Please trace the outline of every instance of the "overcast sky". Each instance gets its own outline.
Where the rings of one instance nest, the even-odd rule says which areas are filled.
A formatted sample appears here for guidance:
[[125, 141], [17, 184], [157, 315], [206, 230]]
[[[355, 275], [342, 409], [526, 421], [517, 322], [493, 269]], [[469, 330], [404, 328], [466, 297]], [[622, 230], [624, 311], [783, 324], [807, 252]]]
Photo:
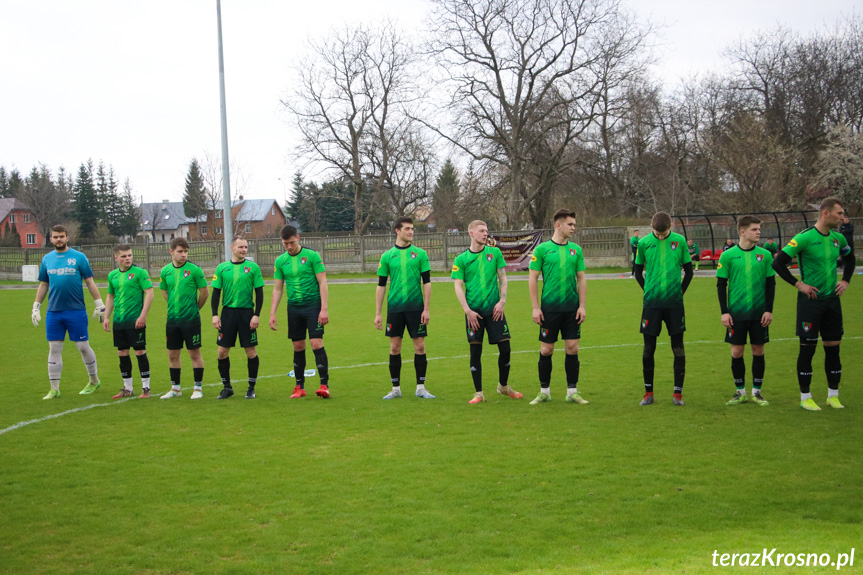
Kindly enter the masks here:
[[[55, 171], [61, 164], [73, 173], [88, 157], [113, 165], [119, 180], [130, 179], [136, 194], [146, 201], [180, 200], [189, 160], [209, 153], [218, 160], [221, 149], [215, 0], [3, 0], [0, 21], [0, 60], [3, 64], [0, 85], [0, 165], [26, 172], [40, 162]], [[326, 0], [304, 1], [268, 0], [222, 0], [230, 158], [247, 176], [246, 197], [283, 199], [293, 173], [301, 167], [293, 158], [294, 132], [278, 101], [290, 90], [290, 63], [302, 53], [306, 38], [324, 35], [331, 27], [357, 21], [372, 22], [388, 15], [408, 30], [420, 30], [428, 5], [424, 0]], [[781, 23], [804, 34], [852, 13], [861, 0], [623, 0], [626, 5], [663, 27], [658, 74], [670, 88], [682, 77], [721, 67], [721, 50], [739, 38]]]

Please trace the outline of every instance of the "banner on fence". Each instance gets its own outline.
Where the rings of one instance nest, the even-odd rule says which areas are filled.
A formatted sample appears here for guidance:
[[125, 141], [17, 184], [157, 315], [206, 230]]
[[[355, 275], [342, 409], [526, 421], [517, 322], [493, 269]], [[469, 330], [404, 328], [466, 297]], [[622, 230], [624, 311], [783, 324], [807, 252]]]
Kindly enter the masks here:
[[535, 231], [528, 231], [507, 235], [493, 235], [496, 245], [501, 251], [505, 261], [507, 271], [527, 271], [531, 255], [535, 247], [541, 243], [543, 235], [542, 229]]

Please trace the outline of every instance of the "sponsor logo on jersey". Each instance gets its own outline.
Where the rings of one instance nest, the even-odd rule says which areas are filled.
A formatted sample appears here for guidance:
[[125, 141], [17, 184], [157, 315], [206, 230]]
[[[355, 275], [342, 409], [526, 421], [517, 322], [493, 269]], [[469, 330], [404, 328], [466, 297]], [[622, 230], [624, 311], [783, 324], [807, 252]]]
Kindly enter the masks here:
[[216, 273], [214, 273], [214, 275], [212, 279], [214, 281], [216, 281], [218, 277]]
[[183, 277], [186, 278], [190, 277], [191, 274], [189, 270], [184, 270]]
[[676, 250], [678, 246], [678, 242], [676, 241], [672, 241], [671, 244], [671, 248], [672, 250]]
[[723, 266], [721, 262], [719, 264], [718, 262], [717, 269], [722, 269]]
[[454, 264], [452, 270], [452, 272], [456, 272], [459, 271], [459, 270], [458, 266]]
[[532, 253], [531, 256], [531, 260], [529, 261], [533, 262], [537, 261], [536, 255]]
[[756, 261], [759, 262], [759, 263], [763, 261], [763, 255], [761, 254], [757, 254], [756, 257]]
[[250, 267], [246, 266], [244, 266], [244, 273], [246, 274], [250, 273], [251, 269]]
[[301, 265], [303, 265], [307, 263], [307, 257], [301, 257], [300, 262]]
[[798, 244], [795, 239], [793, 239], [789, 241], [788, 245], [791, 247], [797, 247], [798, 245]]
[[493, 258], [492, 254], [488, 254], [487, 253], [486, 258], [488, 262], [492, 262]]
[[807, 333], [812, 329], [813, 325], [811, 322], [802, 322], [802, 328], [805, 333]]
[[416, 259], [418, 254], [417, 253], [417, 252], [412, 251], [411, 253], [411, 257], [412, 259]]

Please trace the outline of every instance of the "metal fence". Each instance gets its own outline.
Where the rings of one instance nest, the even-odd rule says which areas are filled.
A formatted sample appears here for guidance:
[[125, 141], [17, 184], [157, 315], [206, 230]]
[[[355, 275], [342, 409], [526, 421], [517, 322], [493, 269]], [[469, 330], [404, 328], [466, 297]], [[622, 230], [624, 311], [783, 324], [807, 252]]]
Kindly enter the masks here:
[[[301, 236], [302, 245], [319, 252], [327, 269], [333, 272], [370, 272], [375, 270], [382, 254], [394, 245], [395, 234], [376, 234], [363, 236]], [[587, 267], [624, 267], [630, 265], [629, 239], [634, 229], [649, 230], [648, 226], [581, 228], [571, 240], [582, 246]], [[695, 241], [701, 249], [719, 250], [727, 238], [737, 240], [736, 220], [740, 214], [690, 215], [672, 217], [678, 232]], [[415, 233], [414, 244], [427, 252], [433, 270], [448, 271], [455, 257], [470, 246], [470, 238], [466, 232], [452, 233]], [[798, 232], [814, 224], [817, 212], [777, 212], [757, 215], [762, 219], [762, 242], [773, 236], [781, 246]], [[43, 256], [50, 252], [50, 248], [25, 249], [0, 246], [0, 275], [20, 280], [22, 265], [39, 265]], [[171, 261], [168, 243], [132, 244], [135, 262], [155, 276]], [[190, 242], [189, 260], [201, 266], [209, 275], [225, 258], [223, 241]], [[279, 239], [250, 239], [248, 256], [258, 263], [267, 275], [272, 271], [275, 259], [285, 251]], [[111, 245], [97, 245], [78, 248], [86, 254], [96, 277], [105, 278], [116, 266]], [[863, 218], [854, 219], [855, 228], [862, 235]], [[550, 239], [552, 230], [545, 229], [543, 233], [543, 241]], [[515, 235], [520, 231], [501, 231], [494, 234]]]

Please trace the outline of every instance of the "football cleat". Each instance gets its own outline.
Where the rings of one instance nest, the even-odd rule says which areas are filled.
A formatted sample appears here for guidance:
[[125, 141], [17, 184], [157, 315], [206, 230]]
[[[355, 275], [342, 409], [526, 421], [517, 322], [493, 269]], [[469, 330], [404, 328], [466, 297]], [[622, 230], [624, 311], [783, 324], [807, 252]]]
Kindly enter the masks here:
[[201, 389], [195, 389], [192, 394], [190, 398], [190, 399], [194, 400], [203, 398], [203, 393]]
[[565, 401], [568, 402], [580, 404], [589, 404], [589, 401], [583, 399], [579, 393], [574, 393], [566, 396]]
[[100, 386], [100, 382], [97, 381], [95, 384], [89, 383], [78, 393], [81, 395], [88, 395], [94, 393]]
[[645, 393], [645, 394], [639, 404], [639, 405], [644, 406], [654, 403], [654, 394], [651, 392], [647, 393]]
[[51, 389], [46, 396], [43, 397], [43, 400], [58, 398], [60, 397], [60, 393], [59, 390]]
[[508, 385], [502, 385], [498, 384], [497, 391], [498, 394], [504, 395], [514, 399], [523, 399], [523, 394], [513, 389]]
[[249, 386], [245, 395], [245, 399], [255, 399], [256, 395], [254, 386]]
[[400, 389], [393, 389], [393, 390], [382, 398], [385, 400], [389, 400], [399, 398], [403, 397], [402, 396]]
[[478, 404], [484, 402], [485, 402], [483, 392], [476, 392], [471, 400], [469, 400], [469, 404]]
[[552, 401], [551, 400], [550, 396], [545, 393], [541, 392], [528, 404], [532, 405], [536, 405], [540, 403]]
[[149, 398], [151, 397], [149, 388], [143, 388], [142, 392], [143, 393], [137, 397], [141, 398]]
[[840, 402], [838, 396], [832, 396], [834, 397], [830, 397], [826, 400], [826, 404], [835, 409], [843, 409], [844, 407]]
[[820, 411], [821, 409], [815, 402], [812, 398], [801, 401], [800, 406], [804, 409], [808, 411]]
[[112, 395], [112, 399], [117, 399], [129, 397], [133, 397], [134, 395], [133, 391], [123, 388], [120, 392], [113, 396]]
[[325, 399], [330, 397], [330, 394], [328, 386], [322, 384], [316, 391], [316, 395], [320, 397]]
[[682, 394], [678, 393], [674, 393], [676, 394], [673, 394], [673, 404], [676, 406], [684, 406], [685, 404], [683, 400], [682, 399]]
[[760, 406], [767, 406], [769, 405], [768, 401], [764, 399], [760, 392], [761, 391], [753, 391], [752, 396], [752, 401], [756, 404]]
[[290, 398], [300, 398], [306, 396], [306, 392], [303, 388], [298, 385], [296, 385], [294, 389], [292, 395], [291, 393]]
[[234, 395], [234, 391], [232, 387], [224, 387], [220, 392], [218, 397], [217, 398], [217, 399], [222, 400], [227, 399], [233, 396]]
[[175, 390], [173, 388], [159, 398], [163, 399], [167, 399], [177, 397], [181, 397], [182, 395], [182, 391], [180, 390]]
[[428, 399], [434, 399], [437, 397], [433, 395], [427, 390], [425, 389], [420, 389], [416, 391], [415, 395], [417, 398]]
[[742, 391], [737, 391], [731, 399], [726, 402], [726, 405], [736, 405], [748, 402], [748, 398], [745, 393], [741, 392]]

